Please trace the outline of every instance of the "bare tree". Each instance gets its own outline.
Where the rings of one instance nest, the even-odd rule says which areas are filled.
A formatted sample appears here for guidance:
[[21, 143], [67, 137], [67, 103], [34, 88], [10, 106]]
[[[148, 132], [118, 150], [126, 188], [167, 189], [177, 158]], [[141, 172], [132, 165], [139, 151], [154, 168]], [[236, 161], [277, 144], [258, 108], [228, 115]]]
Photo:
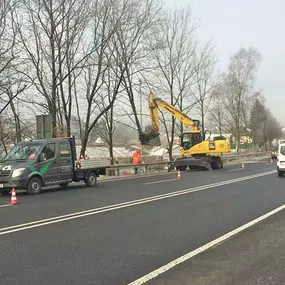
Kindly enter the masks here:
[[283, 130], [282, 132], [283, 127], [281, 123], [273, 116], [271, 111], [267, 108], [266, 123], [264, 126], [264, 141], [266, 149], [267, 149], [267, 143], [269, 143], [269, 145], [272, 145], [272, 141], [275, 139], [279, 139], [282, 138], [283, 134]]
[[[166, 14], [164, 19], [160, 24], [162, 25], [155, 35], [156, 40], [151, 46], [152, 50], [152, 54], [156, 67], [151, 75], [153, 79], [153, 89], [158, 96], [163, 98], [172, 105], [177, 107], [181, 110], [186, 113], [194, 106], [194, 99], [191, 93], [191, 88], [194, 79], [195, 65], [194, 61], [196, 50], [196, 41], [194, 35], [196, 27], [194, 23], [191, 8], [180, 8]], [[165, 114], [161, 114], [163, 124], [165, 128], [168, 145], [169, 160], [173, 160], [172, 151], [175, 133], [175, 119], [171, 117], [169, 127], [168, 120], [169, 116], [165, 116]], [[183, 126], [180, 124], [180, 130], [183, 131]]]
[[2, 147], [5, 153], [7, 154], [7, 144], [9, 143], [9, 139], [11, 132], [11, 130], [9, 130], [9, 121], [6, 116], [1, 115], [0, 118], [0, 139]]
[[115, 67], [109, 66], [103, 76], [103, 84], [102, 93], [103, 91], [102, 104], [98, 107], [105, 111], [109, 104], [111, 108], [103, 113], [100, 122], [94, 126], [94, 132], [102, 139], [105, 145], [109, 150], [109, 156], [112, 164], [114, 164], [113, 142], [114, 142], [113, 136], [115, 131], [116, 126], [115, 122], [116, 108], [114, 102], [112, 105], [112, 101], [114, 97], [119, 95], [113, 94], [114, 90], [118, 90], [115, 92], [119, 93], [118, 87], [120, 84], [121, 78], [117, 75], [121, 72], [118, 66]]
[[117, 51], [122, 57], [121, 69], [124, 73], [123, 79], [122, 83], [126, 92], [126, 98], [125, 102], [128, 106], [125, 113], [133, 123], [138, 132], [139, 136], [143, 133], [142, 128], [137, 107], [139, 102], [139, 87], [141, 84], [140, 79], [141, 75], [144, 79], [143, 72], [151, 71], [151, 66], [148, 66], [149, 60], [149, 56], [151, 51], [148, 45], [148, 39], [152, 34], [159, 18], [159, 13], [161, 9], [161, 4], [159, 0], [134, 0], [128, 2], [126, 13], [124, 17], [120, 22], [116, 30], [115, 37], [118, 44], [116, 45]]
[[278, 120], [273, 116], [271, 111], [266, 106], [264, 98], [259, 97], [254, 100], [254, 103], [251, 109], [250, 124], [251, 133], [254, 144], [258, 145], [260, 147], [264, 145], [266, 150], [268, 144], [272, 145], [271, 144], [274, 139], [279, 139], [282, 135], [282, 126]]
[[214, 95], [214, 90], [217, 86], [219, 84], [217, 76], [215, 74], [216, 60], [213, 54], [213, 47], [211, 43], [212, 42], [208, 42], [204, 48], [199, 52], [197, 57], [195, 61], [196, 61], [195, 74], [195, 81], [193, 85], [192, 92], [195, 99], [196, 105], [195, 103], [195, 108], [198, 114], [201, 119], [201, 130], [204, 135], [205, 129], [205, 119], [209, 109], [211, 101]]
[[250, 124], [251, 136], [254, 144], [259, 146], [260, 148], [264, 143], [264, 125], [266, 120], [267, 114], [267, 112], [264, 100], [261, 100], [261, 98], [256, 98], [251, 109], [250, 116]]
[[59, 87], [60, 100], [58, 109], [64, 111], [58, 113], [63, 115], [65, 120], [67, 135], [71, 135], [71, 118], [73, 107], [74, 95], [74, 87], [75, 83], [83, 69], [88, 58], [92, 53], [92, 49], [85, 50], [84, 41], [87, 31], [87, 27], [92, 17], [91, 8], [95, 9], [96, 5], [90, 5], [88, 0], [71, 0], [67, 1], [63, 1], [61, 10], [62, 20], [59, 25], [59, 29], [56, 29], [56, 44], [58, 51]]
[[2, 0], [0, 3], [0, 89], [5, 85], [5, 81], [7, 78], [7, 70], [12, 68], [13, 63], [14, 58], [15, 60], [15, 56], [13, 50], [15, 42], [15, 35], [13, 29], [13, 25], [12, 18], [14, 7], [14, 0]]
[[213, 95], [209, 109], [208, 118], [209, 123], [208, 123], [212, 129], [218, 130], [218, 131], [221, 136], [224, 132], [229, 131], [229, 126], [227, 122], [227, 113], [224, 104], [224, 97], [228, 95], [225, 92], [223, 84], [221, 83], [220, 85], [216, 86], [216, 87], [213, 91]]
[[[52, 118], [52, 126], [54, 130], [57, 125], [57, 115], [62, 107], [64, 116], [70, 133], [70, 118], [72, 102], [71, 101], [71, 92], [74, 79], [74, 71], [78, 68], [82, 68], [88, 56], [93, 51], [86, 47], [87, 51], [82, 55], [81, 37], [88, 21], [88, 14], [91, 9], [90, 1], [84, 0], [57, 0], [53, 1], [45, 0], [40, 1], [34, 0], [23, 0], [21, 8], [17, 11], [16, 25], [19, 36], [20, 42], [25, 53], [25, 64], [29, 67], [21, 71], [33, 85], [37, 92], [37, 98], [40, 94], [46, 103], [46, 107]], [[32, 102], [38, 102], [38, 104], [43, 105], [43, 101], [37, 99]], [[62, 100], [62, 105], [59, 105]]]
[[[84, 126], [81, 131], [82, 133], [82, 137], [81, 154], [84, 156], [90, 134], [103, 115], [111, 109], [117, 97], [122, 82], [125, 69], [121, 67], [118, 72], [118, 66], [121, 66], [122, 58], [116, 47], [118, 44], [118, 39], [114, 36], [117, 28], [122, 20], [125, 16], [128, 6], [124, 1], [108, 0], [104, 0], [101, 5], [97, 5], [92, 18], [92, 41], [94, 44], [94, 52], [88, 59], [86, 68], [83, 69], [82, 76], [84, 82], [81, 84], [84, 95], [81, 100], [85, 106], [84, 114], [85, 118], [84, 122]], [[105, 75], [111, 68], [113, 71], [115, 84], [113, 86], [111, 93], [101, 89], [105, 81]], [[80, 111], [80, 100], [77, 100], [77, 110], [79, 116], [81, 117], [82, 111]]]
[[10, 106], [8, 105], [13, 105], [13, 100], [26, 89], [26, 85], [19, 77], [14, 67], [22, 63], [19, 59], [20, 52], [17, 48], [17, 34], [14, 23], [14, 19], [15, 11], [17, 7], [18, 1], [14, 0], [4, 0], [0, 2], [0, 98], [1, 102], [0, 113], [1, 114]]
[[225, 91], [227, 95], [224, 97], [225, 101], [224, 105], [227, 111], [228, 119], [231, 126], [231, 130], [233, 135], [236, 139], [237, 145], [237, 150], [239, 150], [239, 146], [242, 133], [244, 132], [245, 124], [248, 114], [248, 102], [250, 98], [253, 93], [253, 88], [255, 77], [255, 73], [259, 62], [261, 57], [259, 52], [255, 49], [251, 48], [246, 49], [242, 47], [235, 55], [231, 57], [230, 61], [228, 74], [226, 78], [225, 85]]

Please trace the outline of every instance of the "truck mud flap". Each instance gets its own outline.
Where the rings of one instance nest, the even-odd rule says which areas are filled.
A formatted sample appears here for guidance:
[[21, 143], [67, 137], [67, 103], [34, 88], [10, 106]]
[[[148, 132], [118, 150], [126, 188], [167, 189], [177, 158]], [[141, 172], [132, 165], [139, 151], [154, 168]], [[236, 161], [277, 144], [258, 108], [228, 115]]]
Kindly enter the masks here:
[[174, 162], [174, 167], [177, 168], [182, 166], [183, 167], [187, 167], [187, 165], [190, 169], [205, 170], [212, 170], [211, 164], [210, 163], [208, 159], [197, 159], [187, 158], [185, 159], [178, 159], [175, 161]]

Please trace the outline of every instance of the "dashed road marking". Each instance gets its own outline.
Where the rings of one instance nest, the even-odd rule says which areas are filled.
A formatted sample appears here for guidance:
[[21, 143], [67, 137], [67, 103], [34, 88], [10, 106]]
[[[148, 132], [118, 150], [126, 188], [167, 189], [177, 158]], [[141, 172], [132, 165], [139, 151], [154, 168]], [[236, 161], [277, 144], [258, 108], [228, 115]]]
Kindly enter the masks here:
[[162, 180], [156, 181], [151, 182], [143, 183], [144, 185], [148, 185], [162, 183], [173, 181], [179, 180], [177, 178], [173, 178], [173, 179]]
[[238, 169], [234, 169], [228, 170], [228, 172], [239, 171], [240, 170], [244, 170], [244, 168], [236, 168]]
[[30, 229], [41, 227], [66, 221], [85, 217], [102, 213], [109, 212], [121, 209], [132, 207], [138, 205], [150, 203], [157, 201], [197, 192], [206, 190], [212, 188], [223, 186], [235, 183], [249, 180], [268, 175], [275, 173], [275, 169], [274, 171], [270, 171], [243, 177], [210, 184], [205, 185], [192, 188], [188, 189], [180, 190], [164, 194], [149, 197], [136, 200], [133, 200], [121, 203], [83, 211], [68, 214], [35, 221], [22, 224], [15, 225], [3, 228], [0, 228], [0, 236], [9, 234]]
[[0, 205], [0, 209], [1, 208], [7, 207], [12, 205], [10, 204], [3, 204], [5, 205]]

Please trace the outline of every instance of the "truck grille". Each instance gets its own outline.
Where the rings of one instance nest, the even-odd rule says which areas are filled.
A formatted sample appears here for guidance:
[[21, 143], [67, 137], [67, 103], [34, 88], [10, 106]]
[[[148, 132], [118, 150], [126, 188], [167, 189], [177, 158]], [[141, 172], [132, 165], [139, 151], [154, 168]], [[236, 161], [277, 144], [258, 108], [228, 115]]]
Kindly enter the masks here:
[[11, 173], [11, 170], [0, 170], [0, 177], [9, 177]]

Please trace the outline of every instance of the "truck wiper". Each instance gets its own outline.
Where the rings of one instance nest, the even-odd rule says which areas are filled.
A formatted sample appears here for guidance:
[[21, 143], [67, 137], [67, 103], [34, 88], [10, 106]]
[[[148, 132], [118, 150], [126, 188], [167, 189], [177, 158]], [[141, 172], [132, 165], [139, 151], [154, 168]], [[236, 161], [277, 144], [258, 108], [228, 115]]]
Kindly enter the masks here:
[[27, 159], [23, 159], [19, 158], [20, 159], [10, 159], [2, 160], [3, 162], [8, 161], [27, 161]]

